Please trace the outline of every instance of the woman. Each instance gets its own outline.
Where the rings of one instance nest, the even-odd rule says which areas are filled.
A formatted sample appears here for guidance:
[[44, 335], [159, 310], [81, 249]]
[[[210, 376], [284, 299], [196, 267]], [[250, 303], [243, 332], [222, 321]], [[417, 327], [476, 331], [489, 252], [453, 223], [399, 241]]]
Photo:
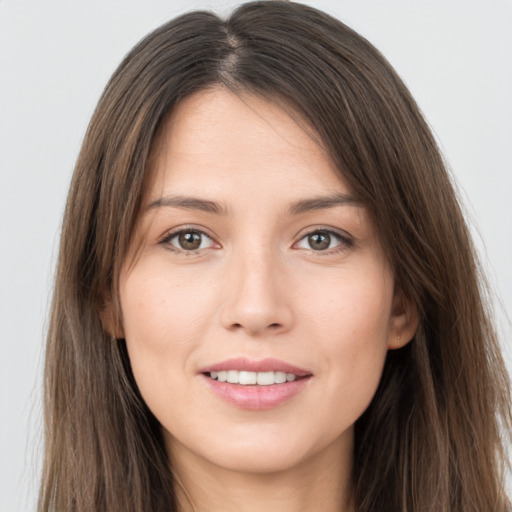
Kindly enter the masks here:
[[226, 22], [209, 13], [191, 12], [155, 30], [130, 52], [111, 79], [94, 114], [78, 160], [67, 203], [47, 351], [46, 374], [46, 456], [39, 510], [190, 510], [455, 511], [509, 511], [501, 473], [505, 458], [498, 425], [509, 431], [509, 385], [482, 295], [474, 252], [450, 181], [432, 136], [408, 91], [383, 57], [368, 42], [335, 19], [301, 4], [270, 1], [243, 4]]

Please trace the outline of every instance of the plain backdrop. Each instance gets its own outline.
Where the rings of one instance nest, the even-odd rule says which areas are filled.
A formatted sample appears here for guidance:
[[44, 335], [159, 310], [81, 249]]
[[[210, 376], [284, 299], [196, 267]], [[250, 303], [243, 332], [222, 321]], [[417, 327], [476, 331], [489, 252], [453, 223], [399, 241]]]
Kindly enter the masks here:
[[[206, 7], [225, 15], [237, 2], [230, 1], [134, 0], [71, 2], [63, 0], [0, 0], [0, 415], [0, 512], [33, 511], [38, 480], [41, 427], [41, 371], [42, 351], [61, 218], [69, 180], [86, 126], [105, 83], [125, 53], [146, 33], [171, 18], [187, 10]], [[459, 186], [462, 199], [495, 294], [497, 317], [508, 366], [512, 368], [511, 330], [507, 312], [512, 310], [512, 6], [511, 0], [311, 0], [309, 4], [329, 12], [359, 31], [381, 50], [408, 85], [436, 135]]]

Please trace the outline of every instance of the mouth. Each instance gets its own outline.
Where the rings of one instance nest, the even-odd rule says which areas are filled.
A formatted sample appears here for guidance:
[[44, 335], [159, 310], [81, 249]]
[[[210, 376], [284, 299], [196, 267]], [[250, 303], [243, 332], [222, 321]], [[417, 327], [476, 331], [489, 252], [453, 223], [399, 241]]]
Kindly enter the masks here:
[[215, 364], [200, 371], [208, 386], [217, 396], [238, 408], [249, 410], [266, 410], [282, 405], [307, 388], [307, 384], [314, 375], [310, 372], [277, 359], [266, 359], [259, 361], [255, 361], [244, 358], [238, 358]]
[[281, 360], [272, 358], [268, 358], [260, 360], [252, 360], [245, 357], [231, 359], [202, 368], [199, 372], [210, 378], [219, 382], [225, 382], [243, 385], [262, 385], [260, 386], [288, 383], [306, 377], [312, 376], [311, 372]]
[[219, 382], [224, 382], [246, 386], [251, 386], [255, 385], [262, 386], [267, 386], [277, 384], [284, 384], [288, 382], [292, 382], [298, 379], [304, 378], [307, 376], [299, 376], [293, 373], [288, 373], [281, 371], [277, 371], [257, 372], [241, 370], [223, 370], [221, 371], [214, 371], [205, 373], [205, 375]]

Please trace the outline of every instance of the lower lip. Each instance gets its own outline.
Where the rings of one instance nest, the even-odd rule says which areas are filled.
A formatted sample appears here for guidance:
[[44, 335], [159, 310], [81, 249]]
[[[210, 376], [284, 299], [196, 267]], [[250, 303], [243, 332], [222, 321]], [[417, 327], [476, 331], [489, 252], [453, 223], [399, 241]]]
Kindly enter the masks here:
[[214, 393], [225, 401], [242, 409], [258, 411], [271, 409], [280, 406], [301, 392], [309, 382], [310, 376], [301, 378], [294, 381], [278, 384], [264, 386], [254, 385], [243, 385], [217, 381], [203, 374], [204, 379]]

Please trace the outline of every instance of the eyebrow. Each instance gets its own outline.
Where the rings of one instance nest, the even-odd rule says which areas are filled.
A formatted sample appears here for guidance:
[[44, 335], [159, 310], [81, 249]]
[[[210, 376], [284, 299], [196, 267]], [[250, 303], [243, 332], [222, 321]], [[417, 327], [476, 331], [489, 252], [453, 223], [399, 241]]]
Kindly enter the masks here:
[[355, 197], [348, 194], [339, 193], [328, 196], [322, 196], [309, 199], [299, 200], [291, 205], [289, 211], [293, 215], [297, 215], [311, 211], [327, 209], [336, 207], [348, 205], [362, 207], [363, 203]]
[[148, 205], [147, 210], [160, 207], [173, 207], [187, 209], [197, 210], [220, 215], [227, 215], [228, 211], [227, 208], [219, 203], [209, 200], [186, 196], [165, 196], [167, 197], [162, 197], [152, 202]]
[[[217, 202], [199, 198], [187, 196], [166, 196], [153, 201], [148, 205], [147, 210], [162, 207], [172, 207], [186, 209], [196, 210], [219, 215], [228, 215], [229, 212], [227, 207]], [[355, 197], [348, 194], [337, 193], [329, 196], [321, 196], [297, 201], [291, 204], [289, 208], [289, 214], [294, 215], [298, 215], [312, 211], [332, 208], [347, 205], [362, 207], [363, 203]]]

